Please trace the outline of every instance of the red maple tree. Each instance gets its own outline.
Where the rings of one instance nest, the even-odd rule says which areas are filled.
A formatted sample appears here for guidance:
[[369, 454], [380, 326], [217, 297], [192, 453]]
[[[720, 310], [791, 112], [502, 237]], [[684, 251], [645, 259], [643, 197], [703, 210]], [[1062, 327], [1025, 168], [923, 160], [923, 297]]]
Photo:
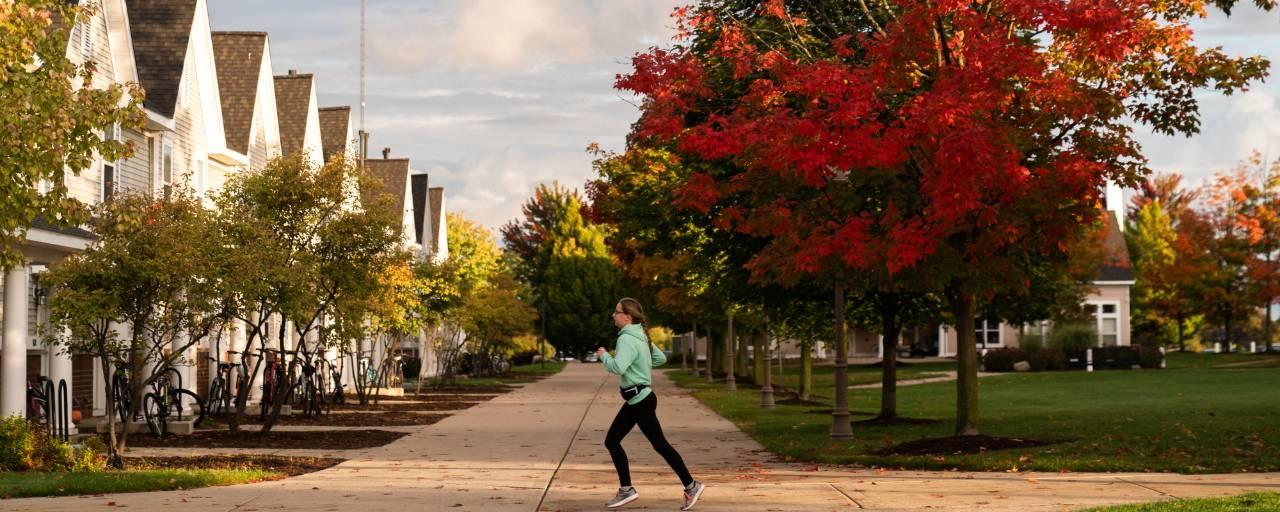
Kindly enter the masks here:
[[752, 269], [780, 268], [794, 277], [883, 271], [886, 280], [910, 271], [928, 275], [947, 296], [959, 335], [956, 434], [977, 434], [976, 354], [973, 322], [976, 299], [1000, 290], [1028, 286], [1021, 262], [1062, 252], [1100, 212], [1098, 204], [1106, 178], [1132, 186], [1146, 170], [1145, 160], [1131, 135], [1133, 121], [1163, 133], [1193, 134], [1199, 127], [1194, 89], [1211, 86], [1228, 94], [1265, 75], [1268, 63], [1260, 58], [1236, 58], [1194, 46], [1188, 20], [1204, 13], [1204, 0], [893, 0], [853, 3], [845, 26], [820, 30], [800, 13], [812, 10], [778, 0], [761, 3], [750, 20], [714, 2], [676, 11], [681, 32], [672, 48], [655, 48], [634, 57], [632, 72], [618, 77], [616, 87], [642, 95], [644, 111], [630, 138], [635, 144], [672, 144], [685, 155], [719, 165], [686, 181], [679, 205], [711, 212], [710, 205], [729, 200], [734, 206], [714, 209], [721, 225], [771, 239]]

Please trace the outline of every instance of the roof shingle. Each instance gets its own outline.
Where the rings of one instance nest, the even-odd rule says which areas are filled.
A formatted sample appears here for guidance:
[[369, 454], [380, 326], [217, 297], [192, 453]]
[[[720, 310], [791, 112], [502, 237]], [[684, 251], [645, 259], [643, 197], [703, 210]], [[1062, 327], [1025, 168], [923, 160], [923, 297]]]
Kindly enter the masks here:
[[264, 32], [214, 32], [212, 37], [227, 147], [246, 155], [252, 138], [252, 124], [263, 57], [268, 35]]
[[404, 203], [406, 184], [409, 179], [410, 164], [408, 159], [367, 159], [365, 163], [365, 171], [379, 182], [384, 188], [380, 190], [373, 188], [362, 188], [361, 192], [362, 200], [365, 205], [375, 204], [381, 195], [390, 195], [392, 199], [392, 205], [399, 211]]
[[1130, 259], [1126, 243], [1115, 212], [1107, 211], [1107, 231], [1104, 243], [1105, 254], [1098, 281], [1131, 281], [1135, 279], [1135, 274]]
[[432, 253], [439, 253], [440, 227], [442, 221], [443, 209], [443, 187], [429, 188], [429, 194], [431, 210], [430, 216], [432, 224], [432, 230], [433, 236], [430, 242]]
[[326, 163], [334, 154], [347, 151], [350, 141], [348, 137], [350, 129], [351, 106], [339, 106], [337, 107], [327, 107], [319, 109], [319, 118], [324, 159]]
[[174, 115], [196, 8], [198, 0], [127, 0], [127, 9], [137, 71], [140, 84], [146, 92], [144, 107], [170, 118]]
[[[415, 225], [415, 238], [419, 244], [424, 243], [422, 239], [423, 234], [425, 211], [426, 213], [426, 203], [428, 192], [428, 174], [412, 174], [411, 190], [413, 197], [413, 205]], [[433, 225], [433, 233], [435, 228]]]
[[291, 71], [286, 75], [276, 75], [274, 79], [281, 147], [283, 154], [291, 154], [302, 150], [305, 140], [309, 108], [312, 96], [313, 74], [298, 74]]

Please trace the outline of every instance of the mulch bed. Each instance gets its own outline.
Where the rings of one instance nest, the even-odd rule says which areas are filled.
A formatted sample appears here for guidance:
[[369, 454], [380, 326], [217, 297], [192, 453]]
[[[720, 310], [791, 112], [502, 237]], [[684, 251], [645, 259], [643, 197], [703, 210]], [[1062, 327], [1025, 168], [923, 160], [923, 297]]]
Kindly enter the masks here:
[[441, 392], [450, 393], [484, 393], [505, 394], [520, 389], [520, 386], [510, 386], [506, 385], [490, 386], [446, 386], [438, 388], [424, 387], [423, 393], [428, 394]]
[[334, 404], [331, 409], [337, 411], [345, 410], [352, 411], [438, 411], [466, 409], [488, 400], [483, 398], [477, 398], [477, 400], [434, 400], [423, 403], [417, 403], [401, 401], [381, 401], [377, 403], [362, 404], [349, 402], [345, 404]]
[[223, 456], [207, 455], [205, 456], [179, 457], [126, 457], [125, 466], [131, 469], [253, 469], [280, 472], [290, 477], [325, 469], [341, 463], [344, 459], [331, 458], [293, 457], [246, 455]]
[[1037, 447], [1055, 444], [1062, 441], [1051, 441], [1032, 439], [979, 436], [960, 436], [920, 439], [902, 443], [874, 452], [875, 455], [890, 456], [894, 455], [917, 456], [958, 455], [975, 454], [990, 451]]
[[[298, 414], [281, 416], [275, 425], [290, 426], [329, 426], [362, 427], [411, 426], [431, 425], [449, 416], [449, 414], [423, 414], [406, 411], [392, 411], [380, 413], [334, 413], [308, 417]], [[213, 420], [207, 418], [201, 429], [218, 430], [227, 428], [225, 419]], [[264, 422], [256, 415], [250, 415], [245, 417], [244, 425], [259, 425]]]
[[171, 435], [159, 438], [146, 434], [129, 435], [128, 446], [139, 447], [219, 448], [313, 449], [326, 450], [362, 449], [383, 446], [407, 434], [382, 430], [304, 431], [274, 431], [264, 434], [258, 431], [241, 431], [233, 433], [227, 430], [202, 430], [186, 436]]

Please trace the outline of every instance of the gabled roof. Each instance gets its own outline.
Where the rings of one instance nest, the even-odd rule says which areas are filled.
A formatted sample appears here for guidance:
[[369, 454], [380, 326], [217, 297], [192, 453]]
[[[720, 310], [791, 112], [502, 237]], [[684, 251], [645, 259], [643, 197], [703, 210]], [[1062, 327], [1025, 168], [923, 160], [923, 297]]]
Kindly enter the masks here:
[[442, 221], [443, 191], [443, 187], [429, 188], [429, 198], [431, 209], [430, 216], [432, 224], [432, 228], [433, 236], [430, 242], [432, 253], [438, 253], [441, 235], [439, 227]]
[[173, 117], [197, 4], [197, 0], [127, 0], [127, 8], [139, 83], [146, 92], [144, 107], [167, 117]]
[[84, 228], [75, 226], [63, 227], [53, 225], [42, 215], [36, 215], [33, 219], [29, 229], [45, 230], [88, 240], [95, 240], [98, 238], [96, 234]]
[[367, 188], [361, 190], [362, 201], [367, 205], [375, 203], [381, 194], [391, 195], [393, 199], [393, 204], [398, 210], [405, 200], [405, 191], [410, 169], [410, 163], [408, 159], [367, 159], [365, 163], [365, 169], [367, 173], [379, 181], [385, 188], [381, 190]]
[[286, 75], [276, 75], [274, 79], [281, 147], [283, 154], [291, 154], [302, 150], [305, 142], [310, 103], [312, 96], [313, 74], [298, 74], [292, 70]]
[[339, 106], [337, 107], [327, 107], [319, 109], [319, 119], [321, 130], [321, 138], [324, 158], [326, 162], [335, 154], [346, 151], [350, 142], [348, 138], [350, 131], [351, 106]]
[[214, 32], [212, 36], [225, 133], [228, 148], [248, 155], [250, 143], [253, 137], [252, 126], [263, 56], [267, 40], [267, 32]]
[[424, 243], [422, 239], [423, 234], [424, 220], [426, 213], [428, 190], [428, 175], [424, 174], [412, 174], [411, 190], [413, 198], [413, 204], [415, 227], [415, 235], [416, 241], [420, 244]]
[[1135, 277], [1125, 240], [1115, 213], [1107, 210], [1106, 236], [1104, 242], [1104, 260], [1097, 281], [1133, 281]]

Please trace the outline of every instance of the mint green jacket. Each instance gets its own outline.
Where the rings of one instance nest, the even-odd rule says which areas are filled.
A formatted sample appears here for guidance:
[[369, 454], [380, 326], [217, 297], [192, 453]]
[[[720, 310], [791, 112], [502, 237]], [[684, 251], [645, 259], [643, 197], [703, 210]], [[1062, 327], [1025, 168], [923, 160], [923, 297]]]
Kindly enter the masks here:
[[[626, 388], [637, 384], [652, 385], [651, 369], [666, 364], [667, 358], [658, 347], [653, 346], [651, 352], [647, 335], [641, 324], [629, 324], [619, 331], [615, 352], [612, 356], [606, 352], [601, 359], [606, 371], [620, 376], [620, 388]], [[645, 388], [637, 395], [626, 402], [631, 405], [636, 404], [648, 397], [652, 392], [651, 388]]]

